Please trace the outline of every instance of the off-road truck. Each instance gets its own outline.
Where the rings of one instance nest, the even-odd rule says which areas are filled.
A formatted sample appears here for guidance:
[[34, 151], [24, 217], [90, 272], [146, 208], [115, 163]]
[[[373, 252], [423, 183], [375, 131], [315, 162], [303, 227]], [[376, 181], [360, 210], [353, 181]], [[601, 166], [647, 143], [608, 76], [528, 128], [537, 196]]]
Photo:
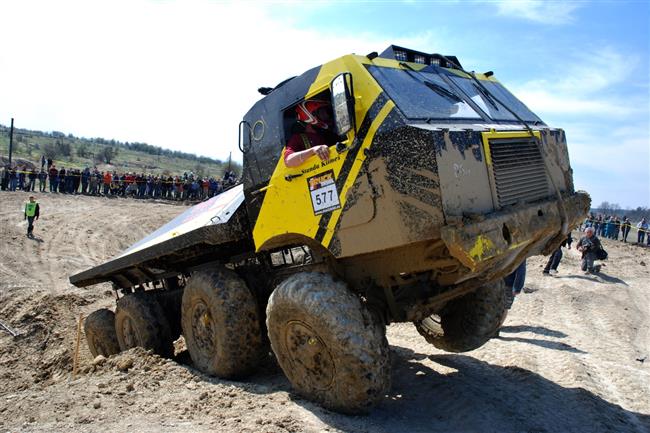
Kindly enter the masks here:
[[[492, 73], [465, 72], [457, 58], [391, 46], [381, 54], [346, 55], [269, 88], [259, 88], [264, 97], [249, 110], [239, 125], [239, 146], [243, 154], [242, 184], [195, 206], [110, 261], [69, 277], [77, 287], [112, 281], [118, 299], [115, 313], [105, 309], [89, 315], [84, 326], [91, 353], [107, 355], [138, 345], [165, 356], [173, 355], [173, 343], [181, 334], [196, 369], [225, 378], [241, 378], [252, 372], [272, 351], [296, 392], [329, 408], [350, 413], [366, 411], [383, 397], [389, 388], [389, 350], [384, 327], [391, 322], [413, 322], [421, 334], [437, 348], [458, 352], [472, 350], [486, 343], [497, 331], [505, 316], [504, 279], [528, 256], [552, 252], [590, 209], [589, 195], [574, 190], [564, 130], [549, 127], [498, 81]], [[291, 135], [302, 130], [294, 109], [301, 101], [312, 100], [330, 101], [337, 140], [331, 145], [329, 161], [313, 156], [298, 167], [287, 167], [284, 161], [285, 146]]]

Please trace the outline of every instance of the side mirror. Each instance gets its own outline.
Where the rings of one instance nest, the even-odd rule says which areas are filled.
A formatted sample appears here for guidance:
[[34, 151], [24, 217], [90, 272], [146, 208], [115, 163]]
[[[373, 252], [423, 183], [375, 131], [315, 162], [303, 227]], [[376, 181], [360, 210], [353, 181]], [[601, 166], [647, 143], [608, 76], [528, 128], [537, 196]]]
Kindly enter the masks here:
[[332, 80], [331, 85], [332, 104], [336, 130], [336, 132], [339, 136], [343, 136], [355, 128], [354, 103], [352, 77], [350, 73], [346, 72], [338, 75]]

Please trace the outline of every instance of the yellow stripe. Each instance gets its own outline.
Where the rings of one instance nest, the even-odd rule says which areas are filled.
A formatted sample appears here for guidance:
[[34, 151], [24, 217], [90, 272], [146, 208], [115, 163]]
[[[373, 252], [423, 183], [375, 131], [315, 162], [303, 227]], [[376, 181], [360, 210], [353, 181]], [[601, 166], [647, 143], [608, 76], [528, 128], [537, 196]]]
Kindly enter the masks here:
[[334, 229], [339, 219], [342, 210], [345, 206], [348, 191], [357, 179], [358, 174], [365, 159], [365, 149], [369, 148], [378, 129], [395, 105], [394, 102], [389, 100], [380, 111], [371, 125], [354, 162], [351, 168], [347, 179], [339, 195], [340, 196], [341, 208], [333, 211], [322, 244], [327, 247], [329, 244], [334, 233]]

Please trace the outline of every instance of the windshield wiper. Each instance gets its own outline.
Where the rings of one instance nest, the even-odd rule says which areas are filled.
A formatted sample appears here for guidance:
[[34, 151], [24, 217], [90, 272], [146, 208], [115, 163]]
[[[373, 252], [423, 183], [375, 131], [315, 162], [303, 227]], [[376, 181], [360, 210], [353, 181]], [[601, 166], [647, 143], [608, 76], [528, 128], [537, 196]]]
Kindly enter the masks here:
[[[463, 101], [458, 95], [451, 91], [440, 85], [424, 79], [421, 80], [415, 77], [413, 77], [416, 81], [421, 82], [430, 89], [454, 103], [463, 102]], [[409, 74], [409, 75], [414, 76], [409, 71], [416, 72], [414, 73], [420, 74], [418, 71], [414, 70], [411, 66], [404, 62], [400, 62], [399, 65], [405, 68]]]
[[446, 97], [454, 103], [463, 102], [461, 98], [451, 91], [435, 83], [428, 81], [424, 81], [424, 84], [430, 89], [434, 91], [440, 95]]
[[[489, 92], [482, 86], [482, 84], [477, 85], [476, 82], [472, 82], [472, 83], [476, 90], [480, 93], [482, 97], [486, 100], [493, 106], [495, 110], [499, 111], [498, 105], [496, 103], [493, 99]], [[475, 77], [473, 72], [471, 75], [478, 81]]]

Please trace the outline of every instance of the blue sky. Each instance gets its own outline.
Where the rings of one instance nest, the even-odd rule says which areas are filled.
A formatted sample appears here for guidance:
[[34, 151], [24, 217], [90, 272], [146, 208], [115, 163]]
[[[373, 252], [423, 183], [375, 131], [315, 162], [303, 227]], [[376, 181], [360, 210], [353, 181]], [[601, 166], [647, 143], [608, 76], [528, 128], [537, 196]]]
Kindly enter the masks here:
[[257, 87], [274, 84], [287, 77], [344, 54], [380, 51], [392, 43], [423, 51], [457, 55], [466, 69], [481, 71], [492, 70], [503, 83], [550, 125], [566, 129], [576, 186], [590, 192], [596, 206], [603, 201], [616, 202], [625, 207], [650, 206], [650, 1], [572, 1], [320, 2], [247, 2], [114, 0], [110, 1], [4, 1], [1, 8], [0, 40], [4, 41], [0, 64], [0, 77], [4, 90], [0, 102], [0, 123], [7, 124], [12, 116], [19, 127], [135, 141], [222, 158], [237, 157], [237, 121], [258, 98]]

